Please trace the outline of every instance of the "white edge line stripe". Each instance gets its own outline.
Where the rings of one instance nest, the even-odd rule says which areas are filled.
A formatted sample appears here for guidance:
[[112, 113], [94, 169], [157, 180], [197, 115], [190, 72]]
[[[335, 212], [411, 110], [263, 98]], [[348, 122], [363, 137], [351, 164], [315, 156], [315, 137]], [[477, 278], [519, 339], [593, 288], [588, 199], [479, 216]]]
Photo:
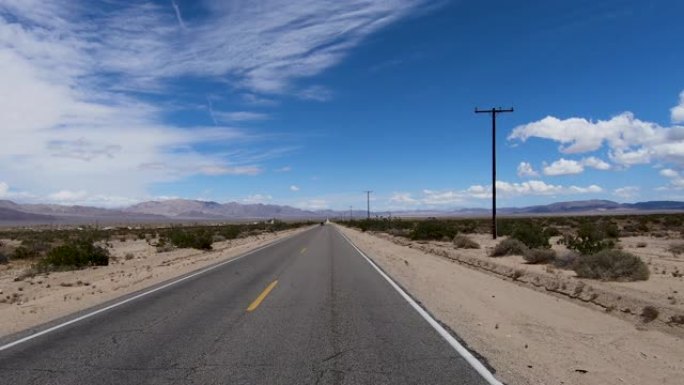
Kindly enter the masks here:
[[127, 303], [172, 286], [191, 278], [205, 273], [227, 264], [234, 262], [268, 247], [275, 245], [293, 236], [302, 233], [300, 232], [263, 245], [231, 259], [219, 263], [196, 272], [148, 291], [139, 294], [121, 301], [70, 320], [33, 334], [27, 336], [7, 344], [0, 346], [0, 351], [2, 351], [47, 334], [62, 328], [115, 308]]
[[397, 284], [386, 274], [363, 252], [341, 231], [337, 230], [356, 250], [381, 276], [387, 280], [390, 284], [417, 312], [445, 339], [490, 385], [504, 385], [498, 381], [490, 371], [465, 348], [428, 313], [417, 303]]

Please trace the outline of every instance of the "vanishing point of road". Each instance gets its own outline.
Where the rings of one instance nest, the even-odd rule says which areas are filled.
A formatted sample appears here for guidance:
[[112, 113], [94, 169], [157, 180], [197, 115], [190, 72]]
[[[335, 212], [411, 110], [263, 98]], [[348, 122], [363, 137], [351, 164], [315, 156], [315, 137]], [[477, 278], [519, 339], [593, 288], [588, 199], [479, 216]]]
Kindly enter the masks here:
[[85, 317], [10, 346], [0, 346], [0, 384], [355, 384], [485, 384], [489, 383], [471, 365], [333, 225], [309, 229], [239, 258], [146, 294]]

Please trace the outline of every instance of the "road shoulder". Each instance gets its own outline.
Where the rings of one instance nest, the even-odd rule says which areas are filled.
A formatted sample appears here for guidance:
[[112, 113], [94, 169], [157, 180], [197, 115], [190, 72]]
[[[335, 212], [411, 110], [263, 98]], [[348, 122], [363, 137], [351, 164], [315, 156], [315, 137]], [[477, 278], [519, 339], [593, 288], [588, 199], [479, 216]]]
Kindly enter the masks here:
[[497, 371], [497, 377], [509, 384], [639, 384], [651, 383], [677, 384], [684, 375], [684, 346], [682, 339], [654, 330], [639, 330], [631, 323], [463, 266], [445, 259], [347, 228], [337, 227], [395, 280], [407, 290], [442, 322], [452, 329], [473, 349], [485, 357]]

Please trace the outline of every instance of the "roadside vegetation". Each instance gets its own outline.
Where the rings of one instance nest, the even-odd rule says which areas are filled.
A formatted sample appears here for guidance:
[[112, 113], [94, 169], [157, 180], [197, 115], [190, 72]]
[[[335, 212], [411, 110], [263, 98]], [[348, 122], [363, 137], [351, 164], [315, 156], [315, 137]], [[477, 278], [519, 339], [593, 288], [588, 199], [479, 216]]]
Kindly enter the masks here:
[[[674, 235], [680, 237], [684, 234], [684, 214], [655, 214], [649, 215], [553, 217], [501, 218], [498, 223], [498, 235], [506, 237], [490, 251], [489, 255], [493, 257], [521, 255], [527, 264], [549, 264], [556, 268], [572, 270], [581, 278], [628, 281], [647, 280], [650, 273], [648, 267], [639, 257], [617, 248], [620, 236], [642, 236], [662, 237]], [[366, 231], [382, 232], [420, 242], [429, 241], [451, 242], [456, 249], [480, 248], [479, 244], [465, 234], [488, 233], [491, 225], [490, 218], [447, 219], [443, 218], [413, 219], [379, 218], [378, 219], [341, 221], [343, 225]], [[676, 256], [684, 253], [684, 245], [672, 246], [671, 253]], [[552, 249], [552, 237], [554, 244], [565, 246], [563, 253]], [[638, 243], [636, 247], [646, 247]]]
[[154, 227], [150, 226], [134, 228], [127, 227], [107, 228], [88, 227], [57, 229], [27, 229], [0, 231], [0, 239], [10, 240], [0, 243], [0, 263], [8, 263], [12, 261], [25, 260], [32, 266], [30, 271], [34, 273], [62, 270], [72, 270], [92, 266], [105, 266], [109, 264], [111, 241], [126, 242], [132, 240], [144, 240], [151, 245], [156, 247], [158, 252], [170, 251], [177, 248], [192, 248], [200, 250], [211, 250], [214, 243], [249, 236], [295, 228], [313, 224], [313, 222], [286, 222], [274, 220], [251, 223], [193, 226]]

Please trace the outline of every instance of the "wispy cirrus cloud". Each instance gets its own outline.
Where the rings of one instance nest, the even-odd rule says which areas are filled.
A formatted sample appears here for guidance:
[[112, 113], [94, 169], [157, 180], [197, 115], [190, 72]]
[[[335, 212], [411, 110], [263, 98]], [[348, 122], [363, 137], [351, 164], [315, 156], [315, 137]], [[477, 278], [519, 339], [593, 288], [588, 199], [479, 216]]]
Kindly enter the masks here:
[[80, 194], [56, 194], [60, 192], [87, 192], [88, 196], [146, 196], [151, 185], [196, 175], [255, 175], [261, 173], [260, 161], [290, 151], [281, 147], [258, 148], [263, 154], [246, 154], [238, 148], [264, 140], [263, 136], [250, 134], [246, 129], [223, 124], [222, 119], [238, 122], [268, 118], [267, 114], [241, 111], [214, 119], [216, 127], [178, 125], [168, 121], [169, 108], [157, 98], [164, 95], [170, 83], [179, 88], [179, 79], [197, 79], [229, 86], [243, 95], [245, 103], [271, 108], [285, 94], [312, 100], [328, 100], [333, 92], [323, 86], [299, 87], [296, 80], [316, 75], [337, 64], [369, 35], [409, 14], [426, 2], [421, 0], [347, 1], [202, 1], [195, 5], [202, 9], [201, 16], [185, 13], [182, 1], [113, 3], [109, 1], [61, 0], [0, 0], [0, 93], [13, 96], [0, 99], [0, 176], [9, 185], [47, 197], [59, 198], [84, 197]]
[[[424, 0], [386, 0], [378, 1], [356, 0], [342, 1], [324, 0], [304, 0], [220, 1], [206, 0], [199, 3], [205, 7], [205, 16], [195, 19], [182, 16], [182, 4], [175, 1], [166, 4], [134, 3], [121, 6], [114, 12], [95, 12], [90, 2], [70, 2], [69, 11], [59, 13], [68, 26], [72, 35], [85, 39], [86, 48], [93, 52], [94, 63], [132, 85], [142, 85], [159, 80], [184, 76], [222, 77], [240, 87], [261, 93], [280, 93], [291, 90], [293, 80], [313, 76], [339, 63], [349, 51], [374, 32], [414, 12], [420, 6], [428, 3]], [[302, 97], [318, 100], [326, 98], [329, 92], [322, 85], [301, 89]], [[20, 11], [29, 18], [45, 22], [44, 12], [35, 10], [30, 6], [14, 6], [14, 12]], [[50, 8], [57, 9], [68, 1], [48, 1]], [[75, 17], [88, 15], [90, 21], [75, 23]], [[92, 28], [97, 26], [108, 33], [92, 35]], [[90, 29], [90, 34], [79, 33]]]
[[243, 111], [223, 112], [213, 111], [213, 115], [217, 121], [237, 122], [252, 121], [256, 121], [269, 119], [269, 115], [264, 113], [260, 113], [248, 111]]

